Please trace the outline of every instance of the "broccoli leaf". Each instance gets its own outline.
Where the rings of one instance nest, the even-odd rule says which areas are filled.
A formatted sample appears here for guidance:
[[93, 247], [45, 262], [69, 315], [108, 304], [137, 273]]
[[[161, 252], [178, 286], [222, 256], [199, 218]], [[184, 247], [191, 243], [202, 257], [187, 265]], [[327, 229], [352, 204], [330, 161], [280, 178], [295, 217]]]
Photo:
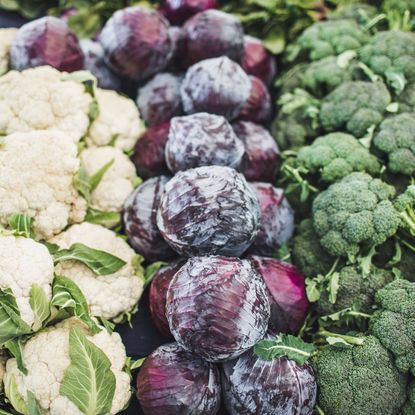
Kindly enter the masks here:
[[52, 305], [58, 308], [67, 311], [76, 316], [81, 320], [86, 323], [93, 333], [99, 333], [100, 329], [90, 316], [88, 304], [82, 292], [76, 284], [71, 279], [61, 276], [56, 276], [53, 282], [52, 292], [53, 296], [51, 301]]
[[27, 391], [27, 415], [42, 415], [42, 412], [33, 392], [29, 391]]
[[91, 208], [89, 208], [85, 217], [85, 221], [96, 224], [99, 224], [108, 228], [111, 229], [115, 227], [119, 224], [121, 220], [121, 216], [119, 212], [106, 212], [98, 210]]
[[21, 339], [12, 339], [5, 343], [5, 345], [4, 345], [14, 357], [16, 360], [18, 368], [23, 374], [27, 375], [28, 371], [24, 364], [23, 357], [22, 347], [22, 343]]
[[10, 289], [0, 289], [0, 346], [5, 344], [8, 341], [14, 338], [31, 332], [30, 326], [21, 319], [19, 308], [18, 308], [15, 297]]
[[34, 218], [23, 214], [15, 213], [9, 218], [8, 222], [9, 226], [13, 232], [14, 235], [19, 236], [23, 236], [29, 238], [33, 238], [35, 237], [33, 229]]
[[286, 334], [282, 334], [273, 340], [263, 340], [257, 343], [254, 347], [254, 353], [259, 357], [265, 360], [270, 360], [281, 357], [286, 357], [302, 365], [312, 356], [316, 349], [314, 345], [305, 342], [298, 337]]
[[50, 314], [50, 303], [43, 289], [37, 284], [33, 284], [30, 290], [29, 296], [29, 303], [34, 313], [34, 317], [35, 317], [33, 325], [33, 331], [38, 331], [42, 327], [44, 322], [49, 318]]
[[386, 83], [395, 91], [396, 95], [399, 95], [404, 89], [406, 85], [407, 81], [404, 74], [399, 70], [392, 68], [390, 68], [385, 71]]
[[126, 263], [125, 261], [107, 252], [91, 248], [81, 243], [75, 243], [68, 249], [63, 249], [58, 251], [53, 254], [55, 264], [64, 261], [71, 260], [80, 261], [98, 275], [109, 275], [121, 269]]
[[69, 352], [71, 363], [65, 371], [63, 380], [60, 389], [60, 394], [67, 397], [71, 401], [78, 407], [80, 411], [86, 415], [94, 415], [108, 413], [111, 408], [113, 399], [115, 392], [116, 380], [111, 368], [111, 362], [102, 350], [89, 341], [84, 333], [78, 328], [74, 327], [70, 329], [69, 338]]

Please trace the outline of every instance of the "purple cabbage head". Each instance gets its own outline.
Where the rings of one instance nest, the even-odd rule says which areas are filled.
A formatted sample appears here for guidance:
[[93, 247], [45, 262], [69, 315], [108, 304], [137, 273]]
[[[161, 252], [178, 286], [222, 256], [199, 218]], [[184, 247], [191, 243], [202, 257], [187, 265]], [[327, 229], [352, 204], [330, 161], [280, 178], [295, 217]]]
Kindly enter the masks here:
[[313, 415], [316, 399], [317, 388], [313, 370], [309, 362], [301, 365], [284, 357], [271, 360], [264, 360], [254, 354], [253, 348], [235, 360], [224, 363], [222, 369], [222, 382], [225, 405], [230, 415]]
[[144, 178], [148, 178], [156, 176], [170, 174], [170, 173], [165, 161], [165, 148], [167, 141], [170, 128], [170, 122], [149, 127], [137, 142], [134, 149], [132, 160], [140, 177]]
[[238, 119], [260, 123], [264, 123], [268, 121], [271, 115], [272, 108], [270, 95], [266, 86], [259, 78], [250, 75], [251, 85], [251, 93], [240, 114]]
[[249, 253], [271, 256], [275, 254], [282, 245], [287, 243], [291, 238], [294, 232], [294, 212], [284, 194], [283, 189], [274, 187], [268, 183], [256, 182], [250, 184], [258, 198], [260, 207], [260, 225], [257, 237], [249, 249]]
[[122, 76], [137, 80], [141, 80], [150, 77], [163, 69], [167, 64], [170, 58], [171, 50], [171, 41], [168, 31], [169, 25], [162, 15], [154, 10], [145, 8], [138, 6], [133, 7], [128, 7], [117, 11], [113, 15], [106, 23], [99, 36], [99, 40], [104, 49], [107, 64], [117, 73]]
[[170, 284], [167, 294], [166, 313], [171, 331], [177, 342], [188, 350], [211, 362], [225, 361], [241, 354], [250, 348], [265, 335], [268, 323], [270, 308], [265, 285], [262, 279], [256, 272], [248, 260], [218, 256], [194, 257], [188, 260], [175, 275]]
[[153, 278], [150, 286], [149, 295], [150, 310], [153, 321], [160, 333], [167, 338], [171, 338], [172, 337], [166, 315], [166, 307], [167, 293], [169, 285], [176, 272], [180, 269], [184, 262], [183, 260], [176, 260], [163, 267], [156, 272]]
[[225, 116], [227, 119], [231, 120], [238, 117], [249, 97], [251, 92], [251, 81], [248, 76], [238, 64], [226, 57], [220, 57], [205, 60], [195, 64], [188, 69], [181, 87], [181, 95], [184, 112], [188, 114], [200, 112], [206, 112]]
[[185, 34], [183, 44], [183, 58], [187, 66], [203, 60], [216, 57], [225, 56], [236, 61], [240, 61], [243, 55], [244, 47], [244, 35], [242, 25], [238, 18], [230, 14], [217, 10], [208, 10], [197, 14], [188, 20], [183, 27]]
[[182, 27], [172, 26], [168, 29], [171, 42], [171, 47], [172, 49], [170, 59], [167, 66], [168, 69], [174, 72], [176, 72], [182, 68], [182, 55], [183, 45], [185, 33]]
[[259, 206], [257, 197], [246, 181], [243, 175], [228, 167], [218, 166], [204, 166], [177, 173], [167, 184], [158, 210], [157, 221], [158, 228], [165, 239], [179, 254], [186, 256], [218, 254], [233, 256], [239, 256], [250, 246], [257, 234], [259, 223]]
[[170, 121], [170, 119], [182, 113], [180, 93], [180, 86], [182, 78], [170, 73], [159, 73], [138, 90], [137, 103], [140, 113], [147, 125], [150, 126]]
[[55, 17], [49, 16], [28, 22], [18, 30], [16, 35], [12, 44], [10, 56], [12, 69], [20, 70], [45, 65], [49, 65], [61, 71], [71, 72], [83, 69], [84, 63], [84, 57], [76, 35], [69, 29], [65, 21]]
[[106, 64], [104, 58], [104, 51], [100, 43], [89, 39], [81, 39], [80, 44], [84, 57], [84, 69], [88, 70], [96, 77], [98, 86], [104, 89], [110, 89], [120, 91], [122, 87], [122, 81]]
[[137, 377], [137, 397], [145, 415], [214, 415], [218, 413], [221, 397], [220, 375], [216, 366], [184, 350], [175, 342], [158, 347], [151, 355], [147, 357]]
[[305, 286], [305, 280], [303, 276], [296, 267], [289, 263], [272, 258], [256, 256], [249, 257], [257, 272], [261, 275], [268, 289], [268, 296], [271, 308], [271, 315], [268, 330], [272, 333], [282, 333], [297, 334], [303, 324], [309, 309], [309, 303], [306, 295]]
[[260, 78], [266, 85], [270, 85], [276, 74], [276, 68], [275, 61], [265, 48], [261, 40], [250, 36], [244, 36], [244, 52], [241, 64], [242, 68], [250, 75]]
[[238, 169], [242, 161], [245, 152], [244, 145], [241, 140], [237, 137], [228, 121], [222, 116], [205, 113], [198, 113], [192, 115], [176, 117], [171, 120], [171, 126], [165, 152], [167, 165], [173, 173], [195, 167], [214, 165], [227, 166]]
[[244, 121], [240, 121], [233, 124], [232, 125], [235, 132], [245, 145], [245, 157], [242, 169], [243, 173], [249, 181], [255, 181], [274, 182], [280, 167], [280, 152], [275, 140], [265, 128], [255, 123]]
[[136, 251], [152, 261], [159, 260], [168, 260], [175, 256], [169, 245], [165, 242], [157, 228], [156, 221], [157, 210], [166, 184], [170, 179], [165, 176], [160, 176], [149, 179], [135, 189], [126, 200], [123, 207], [123, 218], [125, 229], [129, 242]]
[[170, 22], [172, 24], [177, 25], [181, 25], [188, 19], [192, 16], [198, 13], [209, 9], [213, 9], [218, 7], [218, 0], [163, 0], [161, 6], [160, 10], [163, 14]]

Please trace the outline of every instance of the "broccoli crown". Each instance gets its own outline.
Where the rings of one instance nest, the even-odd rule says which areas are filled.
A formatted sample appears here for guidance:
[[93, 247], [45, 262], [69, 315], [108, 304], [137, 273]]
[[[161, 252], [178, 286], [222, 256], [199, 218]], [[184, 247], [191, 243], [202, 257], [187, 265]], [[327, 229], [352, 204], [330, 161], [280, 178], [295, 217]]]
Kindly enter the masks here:
[[415, 112], [415, 82], [412, 82], [407, 84], [403, 92], [398, 96], [399, 110], [401, 112]]
[[301, 52], [307, 53], [310, 60], [318, 60], [328, 56], [338, 55], [343, 52], [349, 50], [355, 50], [359, 48], [368, 41], [368, 37], [354, 20], [348, 19], [342, 20], [319, 22], [315, 23], [304, 31], [297, 40], [297, 44]]
[[319, 239], [314, 229], [312, 219], [305, 219], [298, 225], [297, 232], [293, 239], [292, 255], [294, 264], [298, 267], [304, 276], [312, 278], [320, 274], [324, 275], [328, 273], [335, 259], [325, 251], [320, 244]]
[[378, 125], [383, 119], [383, 115], [391, 101], [391, 96], [386, 86], [381, 82], [348, 81], [343, 83], [323, 99], [320, 112], [320, 121], [323, 128], [327, 131], [332, 131], [344, 129], [356, 137], [361, 137], [367, 132], [368, 128], [374, 125]]
[[388, 31], [381, 31], [374, 35], [359, 51], [360, 60], [368, 66], [375, 72], [391, 82], [399, 75], [403, 75], [406, 81], [415, 81], [415, 33], [405, 32], [394, 30]]
[[355, 266], [345, 266], [339, 272], [338, 289], [335, 304], [331, 303], [329, 299], [329, 293], [325, 290], [321, 290], [320, 300], [316, 303], [318, 315], [328, 315], [351, 307], [356, 310], [366, 313], [373, 311], [373, 307], [375, 300], [375, 296], [376, 292], [394, 279], [393, 272], [372, 266], [369, 274], [363, 278], [361, 271]]
[[340, 181], [331, 185], [317, 196], [313, 202], [312, 210], [314, 227], [320, 239], [321, 245], [331, 254], [335, 256], [347, 256], [352, 257], [356, 255], [362, 247], [367, 248], [381, 244], [389, 237], [396, 233], [401, 221], [399, 214], [390, 200], [395, 195], [395, 189], [381, 180], [372, 178], [369, 174], [357, 172], [347, 176]]
[[312, 364], [315, 371], [318, 388], [318, 403], [325, 414], [332, 415], [398, 415], [406, 399], [406, 386], [407, 380], [405, 375], [399, 373], [394, 366], [392, 358], [388, 352], [374, 336], [367, 336], [363, 345], [347, 347], [341, 347], [329, 346], [321, 350], [312, 360]]
[[415, 376], [415, 283], [402, 279], [396, 279], [377, 292], [375, 299], [376, 305], [380, 308], [376, 311], [371, 319], [369, 328], [372, 334], [378, 338], [384, 347], [388, 349], [395, 357], [395, 363], [398, 369], [404, 373], [411, 371]]
[[403, 408], [402, 415], [413, 415], [415, 412], [415, 380], [411, 380], [413, 381], [408, 385], [407, 394], [408, 397], [406, 402]]
[[388, 167], [391, 172], [404, 174], [409, 176], [413, 176], [415, 172], [415, 114], [403, 113], [386, 119], [379, 125], [379, 132], [374, 136], [373, 143], [375, 148], [387, 154], [388, 158]]
[[322, 180], [326, 182], [333, 182], [340, 179], [353, 172], [366, 172], [374, 175], [380, 172], [380, 165], [375, 157], [364, 147], [359, 142], [356, 138], [348, 134], [338, 132], [319, 137], [309, 146], [304, 147], [298, 152], [297, 162], [313, 173], [319, 172]]

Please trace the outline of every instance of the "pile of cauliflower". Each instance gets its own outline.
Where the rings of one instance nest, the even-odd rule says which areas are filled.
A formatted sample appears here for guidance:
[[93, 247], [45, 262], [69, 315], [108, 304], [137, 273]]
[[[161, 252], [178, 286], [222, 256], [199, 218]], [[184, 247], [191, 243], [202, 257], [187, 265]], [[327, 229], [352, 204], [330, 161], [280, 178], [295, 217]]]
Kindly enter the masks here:
[[[130, 397], [131, 365], [119, 335], [113, 331], [114, 324], [127, 320], [136, 309], [144, 288], [143, 268], [139, 265], [142, 260], [116, 232], [123, 202], [140, 181], [128, 154], [144, 131], [135, 102], [115, 92], [97, 88], [88, 72], [66, 74], [47, 66], [19, 71], [9, 71], [9, 51], [15, 30], [0, 30], [0, 119], [0, 322], [0, 390], [15, 410], [22, 414], [35, 413], [62, 415], [81, 415], [85, 413], [117, 414], [128, 405]], [[80, 367], [89, 367], [88, 375], [79, 379], [76, 374]]]

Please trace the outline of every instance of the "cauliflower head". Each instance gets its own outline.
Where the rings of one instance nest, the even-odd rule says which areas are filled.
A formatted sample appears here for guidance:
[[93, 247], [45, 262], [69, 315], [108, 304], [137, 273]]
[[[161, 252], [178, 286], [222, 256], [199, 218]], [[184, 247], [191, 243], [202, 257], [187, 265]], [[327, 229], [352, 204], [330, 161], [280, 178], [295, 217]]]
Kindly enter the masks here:
[[77, 146], [65, 133], [57, 131], [33, 131], [22, 133], [14, 133], [3, 138], [0, 148], [0, 199], [0, 224], [6, 225], [10, 216], [16, 213], [25, 214], [34, 218], [34, 231], [41, 238], [47, 239], [60, 232], [69, 224], [83, 221], [86, 210], [86, 202], [78, 193], [73, 185], [73, 179], [79, 167], [80, 162], [77, 156]]
[[99, 114], [90, 127], [87, 138], [87, 142], [88, 146], [105, 146], [114, 143], [114, 146], [125, 151], [131, 150], [140, 136], [145, 131], [137, 108], [133, 100], [123, 96], [114, 91], [101, 89], [96, 89], [96, 97], [99, 107]]
[[103, 176], [97, 187], [92, 192], [91, 197], [90, 206], [95, 209], [106, 212], [112, 212], [110, 211], [120, 212], [123, 204], [127, 197], [134, 189], [134, 183], [137, 178], [134, 164], [131, 161], [119, 148], [108, 146], [103, 147], [93, 147], [85, 149], [81, 154], [81, 158], [85, 165], [87, 171], [90, 176], [94, 174], [104, 166], [111, 162], [112, 164]]
[[101, 250], [112, 254], [124, 260], [127, 264], [115, 273], [110, 275], [98, 276], [85, 265], [76, 261], [63, 261], [56, 265], [55, 270], [56, 274], [72, 279], [82, 291], [89, 305], [91, 315], [108, 319], [115, 319], [133, 310], [141, 296], [144, 284], [144, 280], [135, 274], [134, 263], [135, 253], [125, 241], [114, 232], [99, 225], [84, 222], [78, 225], [74, 225], [50, 240], [61, 248], [66, 249], [75, 243], [82, 243], [91, 248]]
[[[27, 376], [18, 370], [16, 359], [12, 358], [7, 361], [4, 380], [6, 395], [15, 408], [21, 413], [21, 400], [26, 401], [28, 392], [32, 392], [44, 414], [49, 415], [83, 415], [83, 413], [73, 401], [61, 393], [61, 387], [64, 380], [65, 372], [71, 364], [70, 354], [72, 345], [70, 343], [70, 332], [73, 327], [77, 328], [85, 334], [88, 341], [101, 350], [109, 360], [111, 371], [115, 377], [115, 390], [111, 408], [107, 415], [114, 415], [120, 412], [127, 404], [131, 395], [129, 374], [124, 371], [126, 356], [125, 348], [118, 333], [109, 334], [106, 330], [102, 330], [98, 334], [92, 335], [84, 324], [75, 318], [71, 318], [37, 333], [24, 344], [22, 353], [24, 363], [27, 369]], [[89, 368], [85, 367], [83, 371], [86, 375]]]
[[381, 82], [349, 81], [343, 83], [323, 99], [319, 116], [322, 127], [328, 132], [344, 129], [348, 132], [356, 137], [362, 137], [371, 126], [379, 124], [383, 119], [388, 106], [391, 102], [391, 96], [386, 86]]
[[3, 136], [16, 132], [27, 132], [35, 130], [59, 130], [72, 137], [74, 142], [78, 142], [87, 132], [90, 122], [89, 113], [91, 104], [93, 100], [92, 96], [86, 92], [83, 84], [65, 79], [66, 74], [48, 66], [43, 66], [18, 72], [13, 70], [0, 78], [0, 131]]
[[377, 292], [375, 299], [378, 309], [370, 320], [370, 329], [374, 336], [378, 338], [384, 347], [390, 351], [395, 358], [395, 363], [398, 369], [404, 373], [411, 372], [415, 376], [415, 283], [402, 279], [396, 279], [382, 289]]
[[30, 292], [33, 284], [37, 284], [44, 292], [49, 301], [52, 295], [51, 288], [54, 276], [54, 266], [52, 257], [47, 249], [44, 245], [29, 238], [12, 236], [6, 236], [0, 235], [0, 262], [1, 266], [0, 277], [0, 289], [10, 289], [15, 297], [20, 314], [21, 319], [31, 327], [32, 327], [35, 321], [35, 315], [30, 304]]
[[17, 30], [16, 28], [2, 28], [0, 31], [0, 76], [4, 74], [9, 70], [10, 66], [10, 53], [11, 45], [16, 34]]
[[349, 175], [328, 187], [328, 189], [318, 194], [313, 202], [312, 211], [314, 228], [320, 239], [321, 246], [334, 256], [344, 256], [353, 257], [359, 252], [361, 247], [369, 248], [383, 243], [386, 239], [395, 234], [401, 223], [399, 213], [390, 200], [395, 194], [395, 189], [381, 180], [372, 178], [369, 174], [357, 172]]
[[325, 414], [336, 415], [398, 415], [406, 398], [406, 388], [407, 380], [405, 375], [400, 374], [394, 365], [392, 357], [376, 338], [368, 335], [363, 344], [350, 347], [343, 347], [329, 346], [319, 351], [312, 361], [312, 365], [315, 372], [318, 389], [318, 404]]
[[338, 180], [353, 172], [365, 172], [374, 175], [380, 172], [380, 165], [376, 158], [364, 147], [359, 142], [356, 138], [348, 134], [337, 132], [316, 138], [310, 146], [302, 147], [298, 154], [297, 161], [299, 165], [303, 166], [312, 173], [318, 173], [322, 180], [330, 183]]
[[378, 133], [374, 136], [373, 143], [375, 148], [388, 155], [388, 167], [391, 172], [398, 173], [410, 176], [414, 176], [415, 172], [415, 113], [402, 113], [386, 119], [380, 124]]

